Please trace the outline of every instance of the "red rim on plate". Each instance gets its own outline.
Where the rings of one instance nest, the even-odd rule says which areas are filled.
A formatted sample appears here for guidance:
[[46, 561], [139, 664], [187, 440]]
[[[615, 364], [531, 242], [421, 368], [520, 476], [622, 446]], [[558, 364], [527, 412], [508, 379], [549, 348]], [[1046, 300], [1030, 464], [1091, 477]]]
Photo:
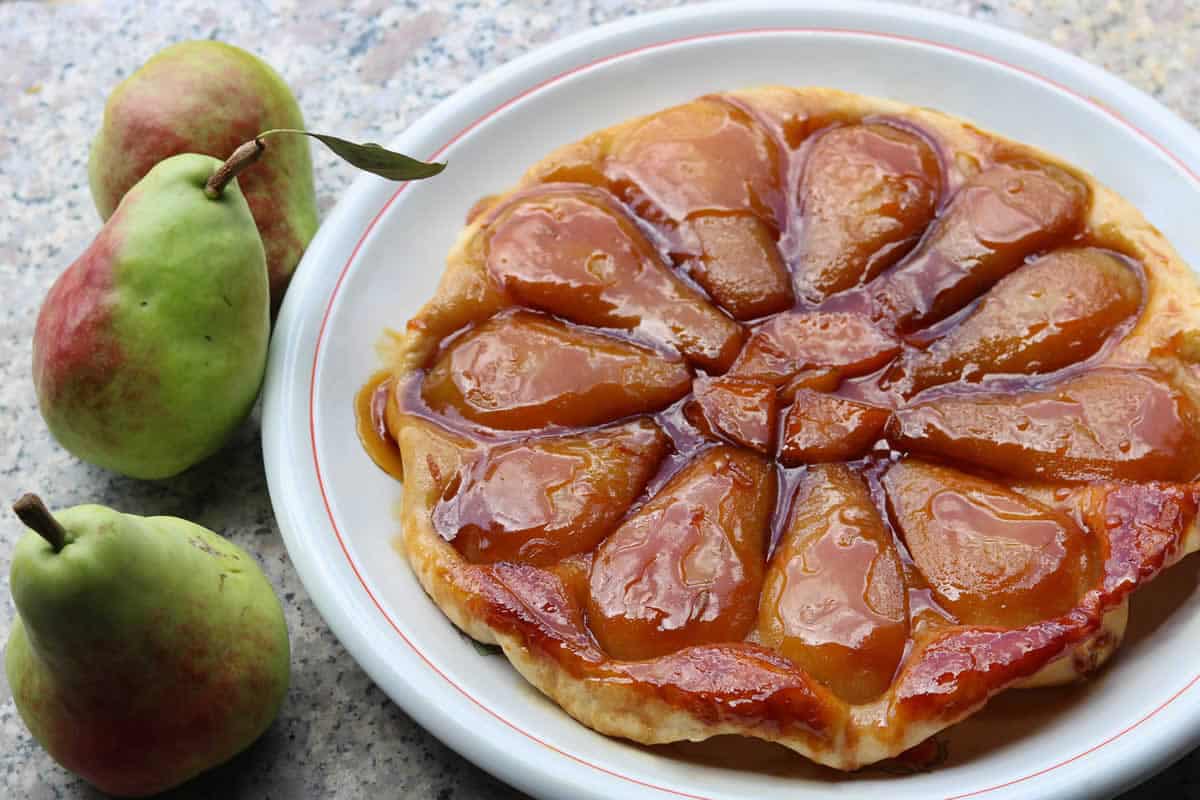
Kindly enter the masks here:
[[[429, 156], [429, 160], [435, 160], [454, 144], [481, 124], [519, 101], [575, 74], [612, 61], [649, 51], [695, 41], [768, 33], [815, 33], [851, 35], [914, 43], [979, 59], [1025, 75], [1062, 91], [1094, 107], [1111, 117], [1159, 150], [1200, 185], [1200, 176], [1181, 159], [1143, 130], [1107, 106], [1060, 83], [1030, 70], [978, 52], [913, 36], [840, 28], [802, 27], [765, 27], [699, 34], [665, 40], [602, 57], [559, 73], [509, 98], [472, 122]], [[316, 443], [314, 402], [317, 366], [329, 317], [340, 288], [363, 244], [384, 214], [407, 187], [406, 183], [400, 185], [366, 227], [340, 272], [323, 314], [314, 349], [308, 396], [309, 434], [314, 467], [323, 505], [342, 552], [355, 576], [375, 607], [410, 649], [432, 670], [450, 686], [486, 713], [531, 741], [587, 767], [642, 787], [693, 800], [711, 800], [706, 797], [650, 783], [612, 770], [560, 749], [510, 721], [486, 705], [449, 677], [411, 641], [383, 607], [363, 578], [345, 543], [329, 503]], [[962, 800], [982, 795], [1038, 777], [1071, 763], [1102, 748], [1132, 731], [1163, 710], [1200, 681], [1200, 672], [1183, 687], [1162, 703], [1122, 730], [1075, 755], [1027, 775], [973, 791], [949, 796], [944, 800]]]

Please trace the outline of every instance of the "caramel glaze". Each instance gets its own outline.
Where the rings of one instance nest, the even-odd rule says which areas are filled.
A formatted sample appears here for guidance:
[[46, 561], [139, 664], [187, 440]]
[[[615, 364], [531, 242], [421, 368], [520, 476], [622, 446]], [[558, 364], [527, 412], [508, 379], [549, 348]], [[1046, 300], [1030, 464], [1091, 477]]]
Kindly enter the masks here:
[[389, 431], [386, 419], [386, 411], [393, 388], [393, 377], [390, 370], [380, 370], [372, 376], [356, 394], [355, 402], [356, 429], [363, 448], [378, 467], [398, 480], [403, 480], [403, 463], [398, 449]]
[[[488, 344], [498, 318], [473, 323], [443, 341], [426, 366], [390, 390], [391, 410], [438, 426], [479, 445], [433, 510], [435, 529], [467, 559], [456, 580], [479, 600], [485, 623], [589, 681], [629, 685], [712, 722], [736, 720], [827, 742], [854, 705], [890, 689], [885, 713], [901, 720], [952, 718], [1097, 632], [1104, 614], [1169, 562], [1200, 501], [1196, 410], [1146, 364], [1111, 371], [1135, 395], [1090, 417], [1088, 377], [1140, 315], [1146, 278], [1117, 241], [1081, 227], [1089, 203], [1084, 183], [1060, 167], [1040, 164], [1012, 145], [994, 145], [970, 169], [946, 156], [935, 136], [906, 119], [858, 118], [771, 101], [753, 108], [735, 97], [711, 97], [652, 116], [605, 146], [589, 138], [541, 164], [521, 191], [471, 211], [495, 232], [490, 273], [512, 304], [540, 310], [507, 312], [541, 328], [532, 373], [498, 350], [519, 350], [519, 340]], [[1075, 297], [1072, 312], [1048, 321], [1054, 359], [1022, 345], [1037, 320], [1009, 318], [1031, 281], [1005, 278], [1063, 247], [1100, 249], [1115, 276], [1102, 287], [1102, 320], [1087, 317], [1090, 296]], [[358, 395], [359, 433], [373, 458], [396, 477], [379, 406], [389, 384], [376, 376]], [[836, 423], [867, 414], [862, 442], [825, 441], [792, 402], [817, 409], [821, 397], [845, 399], [845, 409], [820, 412]], [[1068, 510], [1038, 506], [1006, 488], [1026, 478], [1074, 481], [1057, 495]], [[607, 341], [610, 360], [581, 402], [568, 385], [589, 370], [583, 353], [589, 341]], [[588, 472], [578, 499], [563, 495], [531, 516], [537, 480], [564, 482]], [[640, 445], [584, 457], [623, 424], [640, 432]], [[496, 459], [520, 462], [512, 480], [486, 482]], [[1138, 420], [1116, 443], [1105, 429], [1126, 412]], [[577, 353], [557, 368], [557, 325]], [[621, 370], [654, 376], [647, 388], [621, 384]], [[854, 462], [812, 468], [813, 452]], [[546, 537], [585, 518], [583, 536]], [[826, 475], [824, 507], [812, 499], [817, 475]], [[775, 282], [777, 261], [795, 278], [795, 288]], [[624, 470], [620, 486], [602, 486], [607, 468]], [[1018, 375], [988, 373], [991, 355]], [[832, 264], [814, 258], [834, 248], [847, 256]], [[937, 464], [948, 460], [969, 465], [971, 477]], [[565, 264], [558, 247], [576, 247], [579, 260]], [[745, 259], [752, 281], [739, 280], [737, 258]], [[1000, 447], [988, 439], [995, 424], [1003, 425]], [[981, 398], [998, 412], [971, 414]], [[716, 214], [734, 224], [694, 224]], [[606, 419], [607, 403], [630, 417]], [[678, 388], [696, 375], [696, 395]], [[484, 344], [462, 357], [464, 341]]]

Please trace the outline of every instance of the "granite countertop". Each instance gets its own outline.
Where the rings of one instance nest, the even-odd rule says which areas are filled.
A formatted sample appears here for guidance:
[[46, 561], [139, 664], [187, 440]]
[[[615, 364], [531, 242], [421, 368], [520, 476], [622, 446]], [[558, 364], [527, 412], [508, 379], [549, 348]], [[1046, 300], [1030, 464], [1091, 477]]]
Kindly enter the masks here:
[[[267, 498], [257, 417], [244, 426], [224, 454], [176, 479], [152, 483], [129, 480], [83, 464], [55, 444], [38, 414], [30, 374], [30, 343], [37, 309], [52, 280], [84, 249], [100, 225], [87, 188], [86, 155], [109, 89], [166, 44], [189, 38], [217, 38], [251, 49], [277, 68], [294, 88], [311, 128], [361, 140], [388, 142], [450, 93], [494, 67], [548, 41], [615, 18], [669, 5], [666, 0], [369, 0], [264, 0], [258, 3], [152, 2], [0, 2], [0, 120], [0, 283], [9, 299], [0, 313], [0, 499], [6, 503], [25, 490], [38, 490], [53, 508], [94, 501], [135, 513], [181, 515], [220, 532], [258, 556], [283, 602], [294, 646], [292, 687], [278, 720], [261, 740], [235, 760], [170, 795], [181, 798], [306, 798], [329, 797], [512, 798], [520, 796], [435, 740], [376, 688], [329, 631], [291, 567]], [[1147, 91], [1192, 123], [1200, 125], [1200, 5], [1192, 0], [917, 0], [913, 5], [959, 13], [1046, 41], [1104, 67]], [[14, 798], [97, 798], [101, 795], [55, 764], [27, 733], [0, 674], [0, 796]], [[1200, 798], [1200, 750], [1124, 798]], [[326, 215], [355, 175], [325, 150], [314, 149], [319, 205]], [[7, 639], [14, 612], [6, 583], [11, 549], [22, 529], [12, 515], [0, 514], [0, 638]]]

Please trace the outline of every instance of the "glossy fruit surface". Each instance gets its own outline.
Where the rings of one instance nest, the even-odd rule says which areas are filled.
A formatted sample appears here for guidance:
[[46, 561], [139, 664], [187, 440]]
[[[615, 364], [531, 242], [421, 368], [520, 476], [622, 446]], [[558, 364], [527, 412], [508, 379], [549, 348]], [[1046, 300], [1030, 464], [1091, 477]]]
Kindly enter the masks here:
[[932, 233], [905, 264], [883, 277], [872, 291], [878, 315], [903, 331], [921, 328], [954, 313], [1019, 266], [1029, 256], [1066, 242], [1081, 229], [1088, 198], [1085, 184], [1058, 167], [1032, 163], [999, 164], [974, 176], [960, 189]]
[[727, 447], [710, 449], [674, 477], [667, 485], [598, 547], [591, 571], [587, 608], [590, 626], [605, 650], [618, 658], [634, 660], [666, 654], [690, 645], [741, 640], [752, 627], [761, 587], [770, 513], [774, 504], [775, 476], [766, 461], [752, 454]]
[[582, 324], [640, 331], [656, 341], [675, 346], [692, 361], [711, 368], [727, 369], [745, 336], [740, 327], [679, 278], [630, 219], [590, 193], [557, 193], [534, 195], [504, 213], [492, 229], [487, 268], [505, 290], [522, 303]]
[[986, 374], [1045, 374], [1082, 361], [1097, 353], [1118, 327], [1132, 318], [1142, 302], [1142, 288], [1137, 273], [1118, 254], [1095, 248], [1056, 250], [1008, 275], [987, 292], [970, 315], [923, 351], [910, 350], [890, 368], [885, 380], [903, 385], [907, 394], [957, 380], [977, 381]]
[[867, 454], [879, 439], [890, 414], [890, 410], [807, 389], [800, 389], [795, 393], [793, 402], [786, 412], [779, 456], [780, 462], [786, 466], [798, 466], [802, 464], [857, 460]]
[[911, 557], [941, 603], [963, 623], [1016, 627], [1068, 613], [1097, 577], [1095, 541], [1069, 519], [994, 482], [940, 466], [905, 459], [888, 470], [883, 480], [888, 502]]
[[550, 318], [521, 312], [491, 319], [453, 343], [428, 372], [422, 390], [425, 400], [437, 411], [455, 411], [466, 419], [503, 429], [536, 429], [551, 425], [591, 425], [628, 415], [659, 410], [688, 393], [692, 376], [683, 362], [665, 359], [648, 348], [570, 327]]
[[759, 610], [759, 634], [762, 642], [784, 654], [851, 703], [866, 702], [886, 691], [908, 641], [907, 598], [899, 555], [863, 480], [844, 465], [832, 464], [812, 468], [798, 487], [788, 526], [767, 570]]
[[777, 392], [768, 382], [731, 376], [714, 378], [698, 378], [693, 385], [693, 399], [685, 408], [685, 414], [690, 423], [705, 435], [726, 440], [765, 454], [771, 453], [775, 439], [778, 413]]
[[978, 709], [992, 694], [1027, 678], [1062, 681], [1095, 670], [1116, 646], [1111, 618], [1131, 588], [1171, 561], [1200, 505], [1195, 376], [1183, 332], [1188, 311], [1160, 291], [1173, 280], [1131, 231], [1094, 224], [1117, 208], [1111, 195], [1053, 159], [962, 126], [945, 136], [928, 113], [861, 115], [824, 94], [781, 89], [699, 100], [570, 144], [531, 171], [514, 192], [476, 217], [451, 278], [481, 275], [503, 300], [475, 304], [478, 293], [457, 294], [471, 322], [433, 312], [410, 328], [434, 356], [415, 367], [387, 425], [405, 435], [463, 437], [452, 449], [471, 465], [435, 474], [436, 552], [468, 605], [540, 688], [597, 730], [646, 741], [733, 732], [780, 740], [805, 753], [851, 753], [864, 763], [901, 750], [892, 733], [922, 737]]
[[905, 256], [917, 242], [934, 215], [940, 180], [938, 160], [929, 144], [911, 132], [877, 123], [836, 128], [818, 138], [807, 160], [798, 203], [806, 219], [796, 277], [807, 297], [817, 300], [854, 287], [873, 278]]
[[802, 372], [818, 369], [831, 369], [843, 376], [854, 376], [870, 372], [891, 360], [899, 352], [900, 344], [862, 315], [842, 312], [794, 312], [775, 316], [754, 330], [731, 369], [731, 373], [782, 385]]
[[1164, 376], [1149, 372], [1110, 369], [1091, 371], [1046, 388], [1010, 394], [951, 395], [918, 403], [897, 410], [887, 428], [888, 441], [900, 450], [946, 458], [990, 469], [1011, 478], [1069, 481], [1104, 479], [1190, 481], [1200, 478], [1200, 427], [1194, 402], [1170, 385]]
[[584, 435], [542, 438], [501, 447], [469, 466], [447, 490], [433, 514], [433, 525], [473, 564], [509, 560], [541, 565], [554, 563], [573, 554], [589, 551], [613, 529], [654, 473], [667, 450], [668, 439], [652, 422], [642, 420]]

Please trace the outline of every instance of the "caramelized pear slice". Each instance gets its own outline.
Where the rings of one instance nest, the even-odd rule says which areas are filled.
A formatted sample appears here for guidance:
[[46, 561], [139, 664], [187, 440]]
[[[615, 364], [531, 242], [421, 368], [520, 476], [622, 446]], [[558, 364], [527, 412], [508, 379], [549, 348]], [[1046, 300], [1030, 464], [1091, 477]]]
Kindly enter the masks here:
[[1116, 254], [1097, 248], [1057, 250], [1015, 271], [996, 284], [967, 318], [924, 351], [909, 351], [888, 371], [885, 382], [900, 385], [907, 394], [956, 380], [976, 381], [984, 375], [999, 373], [1032, 374], [1052, 372], [1095, 355], [1115, 329], [1137, 312], [1143, 298], [1140, 279], [1131, 266]]
[[831, 393], [837, 390], [841, 382], [841, 376], [836, 368], [820, 368], [816, 369], [804, 370], [799, 372], [779, 388], [779, 399], [791, 403], [799, 391], [803, 389], [811, 389], [818, 392]]
[[974, 464], [1014, 478], [1071, 481], [1102, 479], [1192, 481], [1200, 474], [1200, 429], [1194, 403], [1155, 373], [1111, 369], [1100, 369], [1066, 380], [1048, 389], [1020, 394], [976, 394], [943, 396], [896, 410], [886, 430], [887, 437], [896, 449]]
[[493, 428], [514, 430], [542, 428], [550, 425], [587, 426], [600, 424], [627, 416], [659, 410], [687, 394], [692, 376], [685, 364], [644, 347], [572, 327], [564, 323], [529, 312], [520, 311], [493, 317], [452, 342], [426, 374], [421, 391], [426, 403], [437, 413], [455, 412], [467, 419]]
[[495, 279], [517, 302], [585, 325], [639, 330], [653, 340], [675, 347], [693, 362], [713, 371], [725, 371], [736, 355], [745, 335], [741, 327], [676, 276], [645, 236], [624, 214], [581, 192], [553, 191], [537, 194], [518, 203], [493, 224], [488, 247], [487, 268]]
[[777, 402], [775, 389], [771, 384], [752, 379], [725, 376], [716, 378], [697, 378], [693, 385], [693, 400], [685, 406], [684, 412], [689, 421], [706, 435], [723, 439], [766, 454], [773, 448], [777, 418]]
[[890, 467], [883, 480], [890, 508], [915, 565], [926, 578], [939, 603], [963, 623], [1015, 627], [1060, 616], [1075, 607], [1085, 592], [1098, 581], [1099, 563], [1093, 550], [1092, 539], [1068, 518], [1001, 485], [949, 468], [906, 459]]
[[844, 465], [816, 466], [806, 474], [795, 495], [791, 519], [766, 572], [759, 608], [758, 625], [759, 640], [795, 662], [849, 703], [866, 703], [886, 691], [906, 648], [908, 631], [906, 590], [899, 555], [863, 480]]
[[778, 386], [787, 383], [803, 371], [821, 369], [834, 369], [843, 377], [866, 374], [884, 365], [899, 352], [900, 346], [896, 340], [881, 330], [865, 316], [850, 312], [791, 312], [776, 316], [756, 328], [742, 350], [730, 371], [730, 375], [750, 377]]
[[655, 496], [598, 546], [592, 566], [587, 607], [589, 625], [604, 650], [617, 659], [638, 660], [664, 655], [692, 645], [742, 640], [753, 626], [762, 579], [770, 517], [774, 508], [777, 475], [769, 463], [752, 452], [720, 445], [703, 453], [673, 477]]
[[814, 302], [863, 283], [894, 264], [915, 245], [934, 215], [940, 183], [939, 163], [931, 147], [918, 136], [880, 123], [836, 128], [818, 138], [807, 157], [799, 197], [802, 231], [798, 248], [797, 279], [801, 292]]
[[645, 419], [579, 435], [535, 439], [494, 448], [465, 468], [446, 490], [433, 512], [433, 527], [472, 563], [515, 561], [541, 566], [552, 564], [570, 555], [591, 550], [615, 526], [652, 477], [669, 446], [669, 440], [658, 426]]
[[794, 401], [786, 415], [779, 459], [785, 466], [797, 466], [801, 464], [853, 460], [864, 456], [880, 438], [891, 412], [886, 409], [807, 389], [796, 391]]
[[716, 98], [705, 98], [653, 114], [626, 129], [614, 140], [605, 170], [615, 190], [643, 219], [680, 222], [699, 212], [752, 212], [763, 219], [776, 220], [783, 201], [779, 186], [782, 171], [778, 151], [771, 137], [750, 115], [733, 104]]
[[963, 185], [933, 229], [910, 259], [879, 279], [871, 290], [878, 315], [891, 320], [898, 330], [907, 331], [924, 327], [957, 311], [1024, 262], [1028, 256], [1065, 242], [1080, 229], [1088, 204], [1088, 190], [1081, 181], [1060, 168], [1045, 164], [1027, 162], [996, 165], [974, 176]]
[[702, 247], [702, 256], [693, 263], [691, 275], [718, 304], [736, 320], [749, 320], [789, 309], [793, 304], [791, 277], [779, 253], [772, 229], [764, 221], [750, 214], [710, 215], [693, 217], [691, 225]]

